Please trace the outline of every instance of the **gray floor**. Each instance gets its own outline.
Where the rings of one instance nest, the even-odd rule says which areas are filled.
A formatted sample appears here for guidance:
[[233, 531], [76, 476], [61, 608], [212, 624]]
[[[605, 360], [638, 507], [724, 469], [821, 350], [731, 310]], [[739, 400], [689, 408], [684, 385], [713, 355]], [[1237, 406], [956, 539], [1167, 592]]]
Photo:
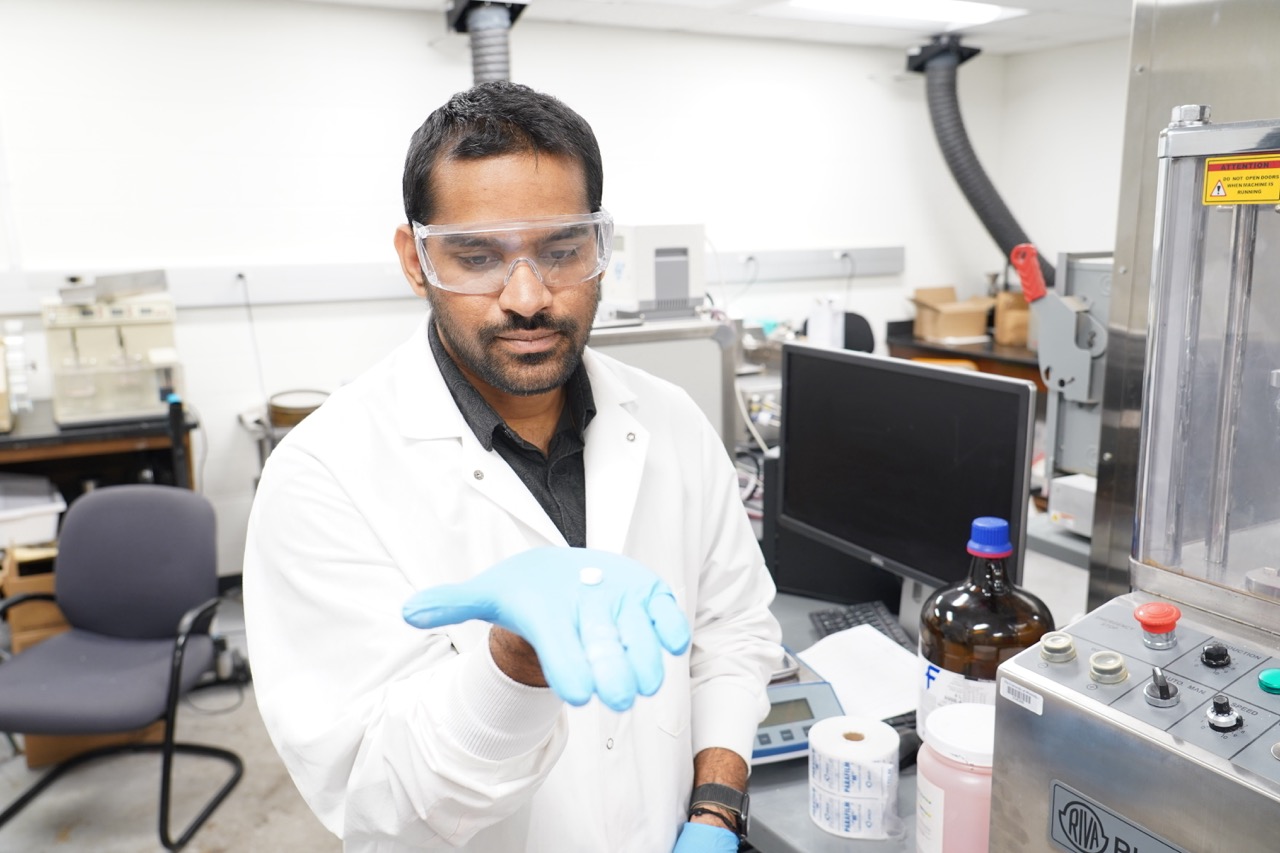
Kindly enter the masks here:
[[[178, 739], [225, 747], [239, 753], [246, 766], [241, 782], [184, 849], [193, 853], [276, 853], [341, 851], [341, 843], [319, 824], [299, 796], [272, 747], [258, 714], [251, 685], [214, 687], [196, 691], [178, 712]], [[31, 853], [150, 853], [163, 850], [157, 833], [160, 765], [158, 754], [106, 758], [73, 771], [42, 794], [0, 831], [0, 851]], [[176, 761], [173, 807], [175, 835], [225, 777], [225, 764], [208, 759], [180, 756]], [[7, 742], [0, 737], [0, 803], [8, 804], [45, 771], [28, 769], [22, 755], [14, 755]], [[238, 599], [233, 593], [226, 598], [216, 630], [225, 635], [231, 647], [243, 649], [243, 622]]]

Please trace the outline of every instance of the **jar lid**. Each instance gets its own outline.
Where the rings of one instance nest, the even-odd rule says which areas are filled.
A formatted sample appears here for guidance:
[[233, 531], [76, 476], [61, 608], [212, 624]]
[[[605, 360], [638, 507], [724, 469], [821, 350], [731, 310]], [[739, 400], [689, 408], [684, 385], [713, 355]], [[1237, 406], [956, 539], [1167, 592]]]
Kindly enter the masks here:
[[992, 767], [995, 724], [995, 706], [975, 703], [959, 703], [940, 706], [928, 715], [922, 738], [927, 745], [944, 757], [961, 763], [983, 767]]

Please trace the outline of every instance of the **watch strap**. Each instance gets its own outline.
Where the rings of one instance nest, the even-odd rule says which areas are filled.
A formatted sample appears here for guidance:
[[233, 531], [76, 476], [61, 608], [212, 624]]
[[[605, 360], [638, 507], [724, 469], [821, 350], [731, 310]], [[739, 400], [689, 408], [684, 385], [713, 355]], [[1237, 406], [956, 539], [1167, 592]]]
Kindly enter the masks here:
[[694, 788], [690, 802], [690, 811], [695, 810], [704, 805], [713, 805], [725, 809], [735, 816], [738, 826], [738, 833], [741, 837], [747, 832], [749, 795], [730, 786], [717, 783], [705, 783]]

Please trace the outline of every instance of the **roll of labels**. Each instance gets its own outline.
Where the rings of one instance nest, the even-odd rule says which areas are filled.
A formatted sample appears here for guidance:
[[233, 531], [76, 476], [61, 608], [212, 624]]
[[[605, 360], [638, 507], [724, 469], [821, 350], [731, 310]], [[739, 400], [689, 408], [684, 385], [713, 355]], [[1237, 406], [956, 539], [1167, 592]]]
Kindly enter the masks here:
[[809, 794], [811, 819], [823, 830], [845, 838], [876, 840], [900, 837], [903, 833], [903, 824], [897, 813], [897, 795], [899, 771], [899, 735], [891, 726], [877, 719], [842, 716], [823, 719], [811, 727], [809, 734]]

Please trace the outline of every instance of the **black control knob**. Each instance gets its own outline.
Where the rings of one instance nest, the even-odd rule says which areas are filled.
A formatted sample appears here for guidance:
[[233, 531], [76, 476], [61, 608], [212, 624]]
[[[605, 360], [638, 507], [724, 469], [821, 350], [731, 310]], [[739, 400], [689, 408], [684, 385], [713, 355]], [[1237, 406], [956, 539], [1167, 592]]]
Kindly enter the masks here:
[[1144, 689], [1145, 698], [1147, 703], [1155, 707], [1169, 708], [1177, 705], [1179, 701], [1179, 690], [1177, 686], [1169, 682], [1161, 667], [1154, 667], [1152, 674], [1152, 679]]
[[1204, 665], [1213, 668], [1221, 668], [1227, 666], [1231, 663], [1231, 656], [1226, 645], [1217, 641], [1211, 641], [1203, 646], [1201, 654], [1201, 660]]
[[1229, 698], [1223, 694], [1218, 694], [1213, 697], [1210, 708], [1205, 711], [1209, 726], [1212, 730], [1224, 733], [1234, 731], [1242, 727], [1243, 723], [1241, 716], [1231, 705]]

